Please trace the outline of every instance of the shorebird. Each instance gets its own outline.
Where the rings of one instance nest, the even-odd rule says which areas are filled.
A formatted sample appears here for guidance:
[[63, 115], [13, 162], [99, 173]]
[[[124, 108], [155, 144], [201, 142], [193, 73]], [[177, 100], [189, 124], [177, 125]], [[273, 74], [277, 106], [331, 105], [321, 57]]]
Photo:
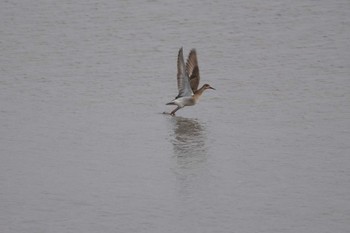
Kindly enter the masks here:
[[200, 89], [198, 89], [200, 78], [196, 50], [192, 49], [189, 54], [187, 61], [185, 66], [183, 54], [183, 48], [181, 47], [178, 52], [177, 67], [177, 81], [178, 89], [179, 93], [175, 99], [165, 105], [177, 105], [177, 107], [169, 114], [174, 116], [176, 111], [186, 106], [190, 106], [194, 105], [198, 102], [200, 97], [205, 90], [210, 89], [216, 90], [208, 84], [204, 84]]

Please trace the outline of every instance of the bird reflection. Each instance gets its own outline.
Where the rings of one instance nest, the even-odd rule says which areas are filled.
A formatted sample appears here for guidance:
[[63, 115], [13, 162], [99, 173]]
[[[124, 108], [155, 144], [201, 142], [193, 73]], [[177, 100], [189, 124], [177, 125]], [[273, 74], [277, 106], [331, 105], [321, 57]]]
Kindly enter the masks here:
[[205, 143], [206, 138], [205, 129], [199, 121], [195, 119], [186, 118], [182, 117], [172, 117], [173, 123], [174, 136], [172, 139], [173, 149], [174, 147], [174, 152], [177, 158], [178, 165], [181, 167], [186, 166], [192, 166], [201, 162], [205, 161], [207, 156], [207, 149]]

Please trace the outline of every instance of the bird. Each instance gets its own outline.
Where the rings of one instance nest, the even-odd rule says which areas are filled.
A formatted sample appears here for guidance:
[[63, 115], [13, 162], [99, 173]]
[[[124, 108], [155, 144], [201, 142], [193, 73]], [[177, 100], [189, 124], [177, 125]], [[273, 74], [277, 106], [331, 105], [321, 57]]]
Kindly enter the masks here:
[[166, 105], [178, 105], [170, 114], [170, 115], [174, 116], [176, 111], [186, 106], [192, 106], [198, 103], [199, 99], [205, 90], [211, 89], [216, 91], [216, 89], [212, 87], [208, 84], [204, 84], [201, 88], [198, 89], [199, 84], [200, 80], [199, 69], [197, 57], [196, 49], [191, 49], [186, 63], [185, 65], [183, 54], [183, 48], [181, 47], [178, 52], [177, 67], [177, 84], [179, 92], [175, 99], [170, 102], [166, 103]]

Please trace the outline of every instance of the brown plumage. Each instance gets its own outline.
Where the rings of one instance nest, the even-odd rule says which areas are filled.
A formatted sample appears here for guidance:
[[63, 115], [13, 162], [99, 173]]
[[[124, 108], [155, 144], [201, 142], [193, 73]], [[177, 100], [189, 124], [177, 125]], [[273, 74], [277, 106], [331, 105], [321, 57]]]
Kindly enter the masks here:
[[192, 49], [189, 54], [186, 65], [186, 71], [187, 71], [190, 82], [190, 85], [193, 92], [197, 91], [199, 85], [200, 79], [199, 69], [198, 65], [197, 54], [195, 49]]

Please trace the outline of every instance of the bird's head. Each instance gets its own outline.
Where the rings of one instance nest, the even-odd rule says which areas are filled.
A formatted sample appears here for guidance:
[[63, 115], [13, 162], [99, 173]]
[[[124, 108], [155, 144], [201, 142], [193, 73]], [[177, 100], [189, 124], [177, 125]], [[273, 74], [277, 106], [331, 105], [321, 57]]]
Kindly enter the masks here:
[[208, 84], [204, 84], [203, 86], [205, 90], [209, 89], [216, 90], [216, 89], [212, 87]]

